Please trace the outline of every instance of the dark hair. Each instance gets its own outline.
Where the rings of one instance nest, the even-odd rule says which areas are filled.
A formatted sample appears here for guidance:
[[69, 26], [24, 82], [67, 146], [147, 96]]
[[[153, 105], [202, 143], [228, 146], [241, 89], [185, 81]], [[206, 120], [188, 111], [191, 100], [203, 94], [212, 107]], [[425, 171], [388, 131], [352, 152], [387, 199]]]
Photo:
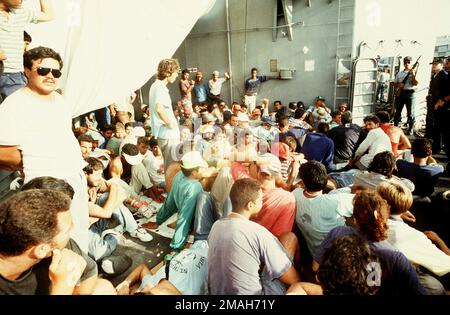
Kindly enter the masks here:
[[46, 176], [34, 178], [24, 185], [22, 186], [21, 191], [24, 191], [32, 189], [47, 189], [61, 192], [67, 195], [72, 200], [74, 195], [74, 190], [72, 186], [67, 182], [65, 180], [59, 179], [52, 177]]
[[354, 207], [353, 216], [360, 231], [368, 241], [377, 242], [387, 239], [388, 231], [387, 221], [389, 216], [389, 208], [388, 204], [377, 192], [370, 190], [366, 190], [357, 192], [354, 197], [353, 202]]
[[300, 108], [305, 109], [305, 106], [303, 102], [302, 101], [298, 101], [296, 105], [297, 105], [297, 108]]
[[255, 71], [259, 71], [258, 70], [257, 68], [253, 68], [252, 67], [251, 72]]
[[369, 121], [374, 122], [372, 123], [378, 124], [380, 123], [380, 119], [375, 115], [370, 115], [366, 116], [363, 120], [365, 124], [367, 122]]
[[93, 173], [94, 171], [103, 170], [103, 166], [102, 162], [98, 159], [93, 157], [90, 157], [83, 159], [89, 164], [83, 168], [83, 171], [87, 174], [89, 175]]
[[305, 187], [308, 192], [316, 192], [321, 191], [325, 189], [327, 185], [327, 172], [325, 166], [321, 163], [317, 161], [311, 160], [301, 165], [299, 171], [299, 176], [302, 180]]
[[325, 122], [320, 122], [317, 127], [317, 131], [320, 133], [327, 134], [329, 132], [330, 128], [329, 129], [329, 124]]
[[191, 73], [190, 72], [188, 69], [184, 69], [184, 71], [183, 69], [181, 74], [183, 75], [187, 73]]
[[131, 156], [134, 156], [139, 154], [139, 150], [137, 146], [131, 143], [126, 143], [122, 148], [122, 153], [124, 153]]
[[373, 172], [384, 175], [388, 178], [391, 178], [393, 174], [395, 167], [396, 163], [394, 155], [390, 152], [389, 151], [385, 151], [379, 153], [375, 155], [372, 161], [369, 166], [368, 171]]
[[432, 144], [428, 139], [424, 138], [417, 138], [413, 141], [411, 149], [411, 153], [414, 157], [421, 158], [425, 158], [432, 154]]
[[406, 56], [405, 58], [404, 56], [403, 63], [406, 64], [410, 64], [412, 61], [412, 57], [410, 56]]
[[87, 142], [92, 143], [94, 142], [94, 140], [90, 135], [82, 134], [80, 135], [79, 135], [77, 139], [79, 143], [83, 142]]
[[276, 103], [280, 103], [278, 104], [282, 105], [282, 102], [279, 100], [275, 100], [273, 103], [274, 106]]
[[115, 126], [114, 126], [110, 124], [106, 124], [100, 127], [100, 131], [104, 132], [109, 131], [113, 131], [114, 133], [115, 129]]
[[334, 118], [338, 116], [342, 116], [340, 111], [338, 110], [336, 110], [331, 113], [331, 117]]
[[156, 138], [152, 138], [151, 140], [150, 138], [149, 144], [148, 144], [150, 148], [152, 148], [156, 146], [158, 146], [158, 140]]
[[343, 125], [352, 123], [352, 115], [351, 111], [345, 111], [341, 116], [341, 121]]
[[288, 106], [289, 109], [292, 110], [296, 110], [297, 108], [296, 102], [290, 102]]
[[236, 181], [231, 188], [230, 193], [230, 197], [232, 205], [232, 212], [238, 212], [246, 208], [249, 202], [254, 202], [257, 200], [259, 192], [261, 189], [261, 185], [257, 180], [249, 178], [243, 178], [245, 179], [240, 179]]
[[126, 122], [124, 126], [125, 128], [125, 129], [129, 127], [135, 128], [134, 127], [134, 122], [127, 122], [127, 124]]
[[245, 108], [246, 110], [248, 108], [247, 105], [244, 104], [240, 105], [242, 110], [243, 109]]
[[27, 42], [31, 43], [32, 42], [32, 38], [30, 34], [28, 32], [24, 31], [24, 41]]
[[55, 59], [59, 63], [60, 67], [60, 71], [63, 67], [63, 62], [61, 56], [56, 52], [53, 49], [45, 47], [40, 46], [29, 50], [25, 52], [23, 57], [24, 63], [24, 67], [31, 70], [32, 69], [33, 61], [42, 59], [49, 58]]
[[376, 115], [379, 119], [381, 123], [389, 123], [390, 119], [390, 114], [388, 112], [384, 111], [380, 111], [376, 113]]
[[16, 256], [22, 254], [31, 247], [43, 243], [51, 242], [54, 237], [58, 234], [58, 221], [57, 216], [59, 212], [64, 212], [70, 210], [71, 200], [68, 196], [61, 192], [47, 189], [32, 189], [25, 191], [21, 191], [4, 201], [0, 205], [0, 254], [7, 257]]
[[279, 118], [278, 124], [280, 129], [282, 128], [289, 127], [289, 117], [285, 116], [283, 116]]
[[142, 137], [138, 137], [137, 140], [137, 144], [144, 144], [148, 146], [149, 146], [149, 142], [150, 142], [148, 138], [144, 136], [140, 136]]
[[294, 118], [297, 119], [301, 119], [306, 112], [306, 110], [305, 109], [300, 107], [301, 108], [297, 108], [294, 114]]
[[371, 251], [366, 241], [356, 235], [349, 235], [335, 239], [323, 255], [322, 260], [317, 275], [318, 279], [323, 290], [323, 295], [373, 295], [377, 293], [379, 288], [377, 285], [370, 285], [367, 281], [372, 271], [369, 267], [371, 263], [379, 263], [376, 257]]

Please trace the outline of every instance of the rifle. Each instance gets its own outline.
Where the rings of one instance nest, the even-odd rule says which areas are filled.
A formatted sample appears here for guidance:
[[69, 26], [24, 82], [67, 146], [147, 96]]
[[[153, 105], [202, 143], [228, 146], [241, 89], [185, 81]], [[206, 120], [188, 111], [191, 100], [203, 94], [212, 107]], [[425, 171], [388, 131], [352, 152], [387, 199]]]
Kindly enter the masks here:
[[[408, 79], [410, 74], [410, 72], [408, 72], [408, 73], [405, 77], [402, 82], [402, 87], [399, 87], [396, 89], [395, 96], [398, 97], [400, 96], [401, 92], [403, 89], [403, 87]], [[418, 66], [419, 62], [419, 60], [421, 57], [420, 55], [414, 64], [411, 70], [414, 71], [414, 69]]]
[[[394, 97], [392, 105], [391, 113], [391, 117], [393, 117], [395, 113], [396, 101], [397, 98], [400, 97], [400, 96], [405, 84], [409, 77], [410, 73], [409, 71], [402, 82], [402, 87], [397, 87], [394, 92]], [[418, 65], [421, 57], [420, 55], [414, 64], [411, 70], [414, 71], [414, 70]]]

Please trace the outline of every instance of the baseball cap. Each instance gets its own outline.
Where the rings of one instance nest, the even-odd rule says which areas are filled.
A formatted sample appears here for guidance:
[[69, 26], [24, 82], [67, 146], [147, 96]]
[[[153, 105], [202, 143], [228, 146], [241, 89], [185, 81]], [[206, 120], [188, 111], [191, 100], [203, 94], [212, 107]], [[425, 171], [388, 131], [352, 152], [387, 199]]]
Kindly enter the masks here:
[[325, 101], [325, 98], [321, 96], [317, 96], [316, 99], [316, 101], [320, 100]]
[[271, 149], [271, 153], [279, 157], [280, 158], [287, 160], [291, 160], [291, 158], [289, 154], [289, 146], [286, 144], [282, 142], [276, 142], [272, 144]]
[[281, 173], [281, 163], [278, 157], [273, 154], [269, 153], [265, 153], [258, 158], [257, 163], [259, 167], [259, 171], [263, 173], [265, 173], [272, 176], [279, 176]]
[[238, 121], [243, 122], [249, 122], [249, 119], [247, 115], [248, 114], [240, 113], [238, 115]]
[[144, 137], [146, 133], [145, 134], [145, 129], [143, 127], [139, 126], [135, 127], [134, 127], [131, 132], [131, 135], [135, 137]]
[[215, 131], [214, 127], [210, 125], [203, 125], [199, 128], [199, 132], [202, 134], [207, 133], [214, 133]]
[[205, 124], [210, 122], [214, 122], [218, 119], [215, 116], [209, 113], [206, 113], [202, 115], [202, 123]]
[[136, 155], [129, 155], [125, 153], [122, 152], [122, 155], [129, 164], [133, 166], [140, 164], [143, 160], [145, 156], [139, 153]]
[[444, 64], [444, 59], [439, 57], [435, 57], [437, 58], [434, 58], [432, 62], [429, 64], [436, 64], [434, 63], [440, 64]]
[[185, 169], [193, 169], [198, 167], [207, 168], [208, 166], [206, 162], [202, 157], [199, 151], [192, 151], [190, 152], [189, 152], [184, 155], [183, 156], [181, 160], [181, 167]]
[[215, 70], [215, 72], [214, 70], [212, 74], [216, 76], [219, 76], [220, 72], [219, 74], [219, 71]]

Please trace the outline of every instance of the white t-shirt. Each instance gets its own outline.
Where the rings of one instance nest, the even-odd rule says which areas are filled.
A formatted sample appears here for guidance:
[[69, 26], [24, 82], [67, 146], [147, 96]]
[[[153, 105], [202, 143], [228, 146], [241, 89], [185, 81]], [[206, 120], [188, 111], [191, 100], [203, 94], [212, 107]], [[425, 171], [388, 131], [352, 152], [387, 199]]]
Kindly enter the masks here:
[[0, 106], [0, 145], [5, 146], [11, 145], [16, 146], [22, 151], [25, 177], [25, 182], [39, 176], [51, 176], [59, 178], [64, 178], [75, 176], [80, 173], [85, 165], [78, 142], [72, 131], [72, 110], [70, 106], [61, 95], [55, 92], [51, 93], [52, 99], [43, 99], [33, 94], [26, 88], [22, 88], [9, 96]]
[[164, 170], [164, 160], [162, 156], [156, 157], [155, 157], [153, 153], [149, 151], [146, 155], [143, 161], [143, 163], [147, 171], [152, 182], [156, 184], [159, 184], [165, 181]]
[[395, 247], [407, 257], [410, 262], [423, 266], [438, 276], [442, 276], [450, 272], [450, 257], [438, 248], [427, 238], [425, 234], [409, 226], [408, 224], [404, 223], [400, 216], [394, 214], [388, 221], [389, 233], [387, 241]]
[[156, 112], [155, 108], [156, 102], [163, 106], [166, 113], [170, 121], [177, 125], [179, 124], [173, 112], [171, 99], [169, 93], [167, 86], [160, 80], [156, 80], [152, 85], [150, 89], [149, 96], [149, 101], [151, 120], [151, 126], [152, 132], [156, 138], [167, 139], [180, 139], [180, 132], [178, 127], [173, 129], [168, 128]]
[[376, 154], [387, 151], [392, 152], [392, 146], [389, 138], [384, 131], [380, 128], [377, 128], [370, 130], [365, 140], [361, 143], [356, 152], [355, 156], [361, 156], [360, 163], [363, 164], [367, 168], [368, 168], [373, 159]]
[[222, 84], [227, 80], [224, 78], [219, 78], [215, 81], [214, 82], [211, 78], [208, 83], [210, 92], [212, 95], [220, 95]]
[[304, 191], [301, 187], [293, 191], [296, 201], [297, 208], [295, 221], [305, 239], [311, 254], [314, 256], [321, 243], [332, 229], [338, 226], [345, 225], [345, 217], [351, 217], [353, 213], [353, 200], [354, 194], [343, 192], [348, 190], [342, 190], [338, 189], [334, 190], [328, 194], [324, 194], [313, 198], [308, 198], [304, 196]]
[[134, 190], [136, 194], [139, 194], [143, 186], [146, 190], [147, 189], [151, 188], [153, 186], [150, 180], [150, 178], [145, 167], [143, 163], [140, 163], [140, 164], [132, 166], [132, 171], [131, 169], [132, 174], [129, 186]]

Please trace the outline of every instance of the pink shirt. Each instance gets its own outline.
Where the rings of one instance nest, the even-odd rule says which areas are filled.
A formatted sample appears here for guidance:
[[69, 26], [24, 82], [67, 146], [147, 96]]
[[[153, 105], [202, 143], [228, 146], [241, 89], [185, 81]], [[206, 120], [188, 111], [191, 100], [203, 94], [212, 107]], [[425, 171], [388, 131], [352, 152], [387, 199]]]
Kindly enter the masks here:
[[265, 189], [263, 187], [263, 203], [262, 208], [257, 217], [253, 221], [267, 228], [271, 233], [277, 237], [286, 232], [291, 232], [295, 218], [296, 206], [295, 198], [293, 194], [281, 188]]

